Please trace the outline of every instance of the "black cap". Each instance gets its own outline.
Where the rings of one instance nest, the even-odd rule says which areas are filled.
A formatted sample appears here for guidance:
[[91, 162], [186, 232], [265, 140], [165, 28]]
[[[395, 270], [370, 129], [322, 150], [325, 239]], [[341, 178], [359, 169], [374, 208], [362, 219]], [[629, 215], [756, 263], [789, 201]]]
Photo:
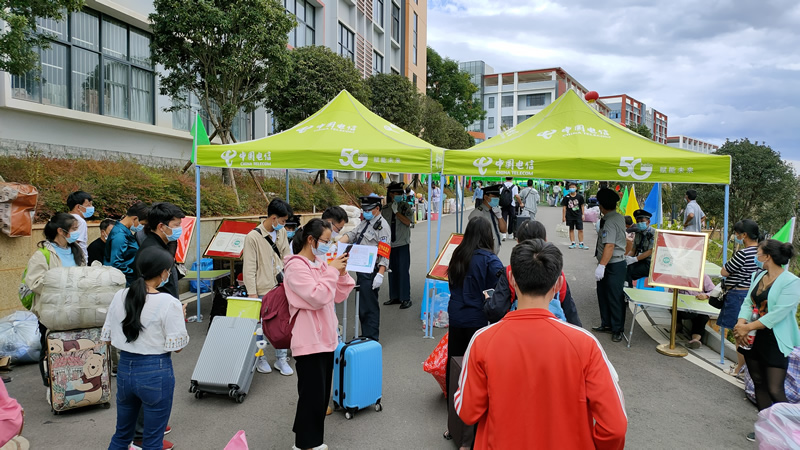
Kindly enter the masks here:
[[404, 184], [401, 182], [391, 182], [387, 188], [387, 193], [396, 192], [404, 192]]
[[301, 217], [298, 215], [290, 215], [286, 222], [286, 225], [292, 225], [299, 226], [301, 221]]
[[362, 210], [371, 210], [377, 207], [380, 207], [382, 199], [378, 196], [374, 194], [369, 195], [371, 196], [363, 196], [358, 198], [361, 203]]
[[613, 209], [615, 204], [621, 200], [617, 192], [607, 188], [603, 188], [598, 191], [596, 197], [601, 206], [602, 206], [606, 209]]
[[497, 184], [489, 186], [483, 188], [483, 192], [485, 196], [486, 195], [499, 196], [500, 194], [501, 188], [504, 186], [500, 184]]
[[652, 217], [652, 214], [647, 211], [642, 209], [637, 209], [639, 210], [634, 211], [633, 216], [637, 219], [641, 217], [643, 217], [649, 219]]

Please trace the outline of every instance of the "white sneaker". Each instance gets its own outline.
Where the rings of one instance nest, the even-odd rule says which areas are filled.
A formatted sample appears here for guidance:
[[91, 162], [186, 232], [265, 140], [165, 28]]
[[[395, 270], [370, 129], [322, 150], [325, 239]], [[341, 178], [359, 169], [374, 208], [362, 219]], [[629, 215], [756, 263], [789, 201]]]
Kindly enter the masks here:
[[501, 235], [501, 241], [505, 241], [507, 236], [507, 234], [503, 233]]
[[283, 376], [289, 376], [293, 374], [293, 369], [289, 365], [286, 358], [279, 358], [274, 365], [275, 369], [279, 371]]
[[271, 373], [272, 370], [270, 365], [266, 357], [262, 356], [260, 356], [256, 366], [256, 370], [260, 373]]

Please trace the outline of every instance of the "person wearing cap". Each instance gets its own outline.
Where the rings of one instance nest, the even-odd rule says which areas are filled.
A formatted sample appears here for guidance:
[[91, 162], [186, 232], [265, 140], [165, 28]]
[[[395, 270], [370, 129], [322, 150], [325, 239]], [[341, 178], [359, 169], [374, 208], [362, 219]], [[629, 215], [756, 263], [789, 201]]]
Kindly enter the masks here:
[[500, 249], [502, 238], [501, 236], [507, 232], [507, 225], [505, 221], [499, 204], [500, 190], [503, 185], [499, 184], [490, 186], [483, 189], [484, 201], [472, 211], [469, 216], [470, 220], [476, 217], [485, 217], [492, 225], [494, 241], [494, 251], [497, 255]]
[[390, 226], [381, 214], [381, 197], [373, 194], [359, 199], [361, 203], [363, 220], [359, 226], [342, 236], [339, 243], [351, 243], [358, 245], [374, 246], [378, 248], [378, 257], [374, 270], [370, 273], [358, 273], [356, 282], [360, 294], [359, 315], [361, 325], [361, 335], [379, 341], [380, 310], [378, 303], [379, 290], [383, 282], [385, 272], [389, 265], [389, 260], [391, 252], [391, 233]]
[[291, 243], [294, 237], [295, 233], [300, 225], [301, 219], [299, 215], [292, 215], [286, 220], [285, 227], [287, 239], [290, 245], [289, 246], [290, 254], [293, 254], [292, 247]]
[[642, 209], [637, 209], [633, 214], [636, 221], [635, 226], [628, 229], [633, 228], [635, 235], [631, 251], [625, 257], [627, 265], [627, 282], [632, 288], [634, 280], [646, 277], [648, 277], [651, 263], [651, 257], [654, 243], [655, 231], [650, 225], [650, 220], [652, 214]]
[[513, 239], [513, 233], [515, 229], [517, 215], [516, 210], [517, 206], [523, 207], [522, 201], [519, 194], [519, 188], [513, 181], [513, 177], [506, 177], [506, 180], [501, 187], [501, 193], [503, 188], [511, 192], [511, 204], [507, 206], [501, 205], [502, 215], [504, 221], [506, 222], [509, 231], [508, 235], [503, 231], [501, 239], [503, 242], [507, 237]]
[[612, 332], [612, 342], [618, 342], [622, 340], [625, 320], [626, 308], [623, 295], [623, 289], [627, 274], [627, 266], [625, 258], [626, 240], [626, 230], [624, 218], [615, 210], [619, 197], [617, 193], [609, 189], [600, 189], [597, 194], [600, 210], [603, 215], [600, 224], [595, 254], [598, 264], [595, 273], [597, 284], [597, 294], [602, 324], [591, 329], [597, 332]]
[[389, 260], [389, 300], [383, 303], [387, 306], [401, 304], [400, 309], [406, 309], [412, 307], [412, 302], [410, 298], [410, 240], [411, 236], [410, 227], [413, 214], [410, 206], [405, 200], [403, 183], [393, 181], [387, 189], [387, 204], [382, 210], [382, 216], [390, 224], [391, 240], [391, 252]]

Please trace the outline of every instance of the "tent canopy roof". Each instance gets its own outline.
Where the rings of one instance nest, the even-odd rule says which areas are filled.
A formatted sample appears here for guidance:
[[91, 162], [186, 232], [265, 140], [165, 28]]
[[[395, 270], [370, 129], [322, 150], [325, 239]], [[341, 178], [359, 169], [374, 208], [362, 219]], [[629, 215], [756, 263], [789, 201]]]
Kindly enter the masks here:
[[198, 145], [198, 165], [203, 166], [255, 169], [307, 169], [358, 170], [380, 172], [430, 173], [440, 171], [443, 159], [443, 149], [436, 147], [381, 118], [364, 106], [345, 89], [323, 108], [289, 130], [257, 140], [225, 145]]
[[569, 90], [539, 113], [513, 128], [467, 150], [445, 150], [444, 173], [463, 175], [496, 176], [510, 176], [559, 179], [572, 178], [637, 182], [666, 182], [720, 184], [730, 184], [731, 160], [729, 155], [708, 155], [666, 146], [641, 136], [607, 118], [588, 106], [574, 91]]

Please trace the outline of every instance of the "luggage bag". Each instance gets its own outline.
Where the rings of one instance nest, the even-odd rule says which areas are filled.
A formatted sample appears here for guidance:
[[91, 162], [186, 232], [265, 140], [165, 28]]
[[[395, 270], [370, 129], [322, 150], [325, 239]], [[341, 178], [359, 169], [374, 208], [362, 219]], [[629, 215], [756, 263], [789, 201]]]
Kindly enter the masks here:
[[189, 392], [195, 394], [195, 398], [200, 399], [207, 393], [227, 395], [239, 403], [243, 402], [248, 392], [252, 382], [257, 362], [256, 329], [259, 325], [257, 320], [237, 317], [217, 316], [212, 323], [192, 375]]
[[451, 364], [450, 371], [450, 391], [448, 394], [448, 401], [449, 405], [448, 412], [448, 429], [453, 441], [457, 447], [468, 447], [472, 448], [474, 441], [476, 426], [467, 426], [459, 417], [455, 407], [454, 401], [455, 393], [459, 386], [460, 375], [462, 370], [463, 357], [453, 357], [450, 360]]
[[[376, 341], [365, 337], [357, 338], [347, 342], [340, 342], [334, 353], [333, 398], [335, 409], [345, 409], [345, 419], [352, 419], [357, 411], [374, 405], [375, 411], [382, 411], [381, 399], [382, 395], [382, 346]], [[358, 336], [358, 322], [359, 294], [356, 286], [356, 296], [355, 335]], [[343, 330], [347, 330], [347, 309], [344, 301]]]
[[52, 412], [57, 415], [64, 411], [92, 405], [102, 405], [106, 408], [110, 408], [111, 395], [110, 382], [110, 345], [100, 340], [102, 328], [90, 328], [79, 330], [52, 332], [47, 334], [47, 372], [50, 386], [49, 397]]

